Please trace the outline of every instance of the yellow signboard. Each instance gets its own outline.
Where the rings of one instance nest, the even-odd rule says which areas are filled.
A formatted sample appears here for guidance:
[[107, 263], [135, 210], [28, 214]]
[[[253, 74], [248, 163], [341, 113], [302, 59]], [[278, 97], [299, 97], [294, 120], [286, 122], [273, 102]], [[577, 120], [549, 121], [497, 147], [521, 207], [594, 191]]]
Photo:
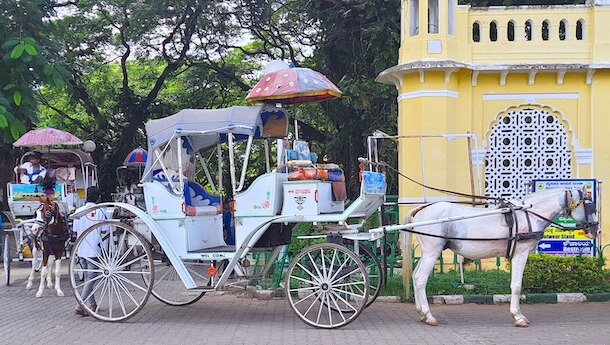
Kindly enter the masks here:
[[544, 239], [567, 239], [584, 240], [588, 240], [588, 239], [583, 230], [562, 230], [551, 226], [546, 228], [544, 232]]

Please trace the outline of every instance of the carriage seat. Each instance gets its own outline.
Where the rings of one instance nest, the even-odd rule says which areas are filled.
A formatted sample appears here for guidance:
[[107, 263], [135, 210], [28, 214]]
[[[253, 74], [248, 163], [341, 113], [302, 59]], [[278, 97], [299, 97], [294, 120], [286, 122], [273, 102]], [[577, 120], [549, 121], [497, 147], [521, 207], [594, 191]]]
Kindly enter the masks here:
[[192, 181], [186, 181], [185, 184], [184, 192], [186, 207], [186, 215], [189, 216], [216, 215], [222, 213], [222, 208], [220, 196], [209, 194], [199, 183]]
[[55, 175], [58, 182], [65, 182], [74, 183], [76, 179], [76, 168], [74, 167], [57, 167], [59, 168], [55, 168]]

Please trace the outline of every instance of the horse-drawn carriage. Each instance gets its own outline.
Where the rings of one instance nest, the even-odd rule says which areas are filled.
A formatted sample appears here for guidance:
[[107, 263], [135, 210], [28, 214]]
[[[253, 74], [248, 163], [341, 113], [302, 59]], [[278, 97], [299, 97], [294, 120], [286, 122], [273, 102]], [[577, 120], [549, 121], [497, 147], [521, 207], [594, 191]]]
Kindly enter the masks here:
[[[3, 213], [4, 223], [4, 236], [3, 255], [5, 279], [6, 286], [10, 284], [10, 270], [11, 262], [18, 261], [33, 261], [33, 268], [39, 269], [37, 262], [39, 258], [34, 255], [34, 245], [30, 236], [32, 227], [35, 222], [36, 211], [41, 207], [46, 197], [42, 184], [36, 183], [22, 183], [17, 173], [14, 180], [8, 183], [6, 188], [9, 211]], [[96, 183], [97, 177], [96, 167], [90, 154], [80, 149], [61, 149], [51, 148], [40, 151], [42, 165], [46, 168], [46, 172], [54, 177], [55, 185], [50, 200], [57, 204], [61, 213], [67, 215], [78, 207], [84, 204], [86, 188]], [[18, 163], [20, 165], [27, 161], [34, 151], [28, 151], [20, 159]], [[68, 257], [70, 250], [69, 245], [62, 255]]]
[[[328, 242], [307, 247], [295, 256], [286, 271], [285, 294], [292, 308], [301, 320], [316, 327], [329, 328], [341, 327], [353, 321], [378, 295], [383, 276], [377, 257], [359, 242], [378, 240], [386, 231], [425, 229], [432, 234], [419, 239], [423, 250], [431, 245], [429, 254], [422, 254], [416, 273], [416, 304], [426, 322], [435, 324], [425, 300], [425, 281], [439, 253], [438, 249], [447, 246], [475, 258], [498, 252], [509, 243], [518, 270], [523, 268], [527, 254], [537, 241], [541, 226], [556, 214], [568, 209], [580, 221], [590, 224], [593, 236], [597, 230], [596, 208], [586, 194], [578, 191], [565, 191], [532, 195], [525, 204], [510, 202], [479, 210], [435, 206], [412, 214], [414, 220], [410, 224], [389, 226], [362, 232], [364, 221], [384, 203], [387, 182], [374, 152], [378, 137], [369, 137], [369, 155], [361, 161], [360, 194], [346, 206], [344, 177], [338, 166], [316, 163], [305, 142], [295, 141], [291, 150], [285, 145], [288, 123], [285, 109], [266, 105], [212, 110], [187, 109], [169, 117], [149, 121], [146, 125], [149, 157], [140, 184], [144, 193], [145, 209], [122, 202], [103, 203], [94, 207], [125, 210], [114, 214], [128, 215], [103, 222], [89, 228], [74, 244], [75, 249], [88, 244], [86, 235], [94, 232], [104, 240], [100, 254], [90, 261], [96, 266], [93, 291], [98, 302], [95, 308], [86, 307], [81, 294], [86, 285], [78, 279], [83, 272], [73, 257], [70, 266], [71, 284], [78, 302], [92, 317], [107, 321], [126, 320], [140, 311], [151, 294], [165, 304], [180, 306], [194, 303], [207, 292], [219, 290], [239, 279], [259, 278], [267, 273], [283, 247], [291, 242], [292, 226], [304, 222], [315, 224]], [[468, 222], [478, 216], [502, 226], [510, 218], [517, 224], [502, 236], [478, 231], [479, 222]], [[255, 273], [250, 269], [252, 253], [267, 253], [268, 263]], [[518, 291], [514, 291], [511, 309], [516, 323], [527, 323], [518, 308]], [[263, 166], [264, 172], [246, 186], [246, 176], [252, 163]], [[232, 212], [235, 225], [233, 237], [228, 223], [222, 212]], [[467, 243], [485, 240], [487, 250], [478, 251]], [[272, 157], [272, 139], [278, 139], [275, 162]], [[233, 201], [230, 208], [222, 207], [229, 193]], [[464, 225], [468, 231], [458, 231], [457, 222]], [[77, 219], [91, 209], [71, 215]], [[429, 244], [425, 237], [437, 241]], [[543, 221], [530, 221], [533, 216]]]

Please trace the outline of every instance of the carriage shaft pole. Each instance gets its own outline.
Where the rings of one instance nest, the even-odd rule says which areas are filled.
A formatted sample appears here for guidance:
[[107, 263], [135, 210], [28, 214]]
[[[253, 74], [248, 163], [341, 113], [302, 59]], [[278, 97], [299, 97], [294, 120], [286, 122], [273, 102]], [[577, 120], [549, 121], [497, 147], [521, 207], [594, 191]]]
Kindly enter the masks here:
[[521, 210], [531, 208], [531, 205], [521, 205], [511, 209], [507, 207], [491, 210], [485, 211], [464, 215], [457, 216], [453, 216], [431, 220], [411, 223], [387, 226], [370, 229], [368, 233], [377, 233], [386, 231], [390, 232], [411, 229], [418, 227], [434, 224], [463, 220], [467, 219], [487, 216], [499, 214], [508, 213], [514, 210]]

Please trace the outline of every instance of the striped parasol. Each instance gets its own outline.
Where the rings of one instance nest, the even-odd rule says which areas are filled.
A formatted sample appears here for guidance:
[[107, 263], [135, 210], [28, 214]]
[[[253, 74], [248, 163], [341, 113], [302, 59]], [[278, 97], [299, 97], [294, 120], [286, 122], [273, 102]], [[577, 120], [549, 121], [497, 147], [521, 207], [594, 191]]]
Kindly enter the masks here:
[[138, 147], [129, 153], [124, 160], [124, 165], [127, 166], [143, 166], [146, 164], [147, 158], [148, 155], [146, 150], [141, 147]]

